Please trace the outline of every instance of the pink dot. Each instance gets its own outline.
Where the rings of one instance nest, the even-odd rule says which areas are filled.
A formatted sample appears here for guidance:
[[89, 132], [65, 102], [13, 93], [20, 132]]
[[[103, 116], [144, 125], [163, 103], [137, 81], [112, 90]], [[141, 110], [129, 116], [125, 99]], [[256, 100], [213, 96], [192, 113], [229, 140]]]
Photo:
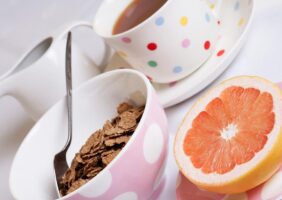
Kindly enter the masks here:
[[187, 38], [183, 40], [182, 43], [182, 47], [185, 48], [189, 47], [190, 45], [190, 40]]
[[125, 43], [131, 43], [131, 39], [128, 37], [123, 37], [121, 40]]

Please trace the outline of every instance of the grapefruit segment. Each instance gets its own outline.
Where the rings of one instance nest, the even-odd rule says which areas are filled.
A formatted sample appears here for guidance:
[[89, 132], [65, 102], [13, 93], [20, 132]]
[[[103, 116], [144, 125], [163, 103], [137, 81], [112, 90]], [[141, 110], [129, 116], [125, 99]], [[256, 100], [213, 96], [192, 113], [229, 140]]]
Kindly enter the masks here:
[[241, 87], [236, 87], [232, 86], [224, 90], [220, 96], [220, 99], [222, 99], [223, 103], [230, 118], [231, 122], [232, 122], [237, 118], [243, 107], [244, 103], [241, 98], [241, 96], [244, 92], [244, 89]]
[[[209, 173], [216, 172], [220, 174], [226, 173], [234, 168], [236, 164], [239, 165], [248, 161], [254, 157], [255, 153], [262, 149], [268, 138], [263, 134], [267, 134], [272, 130], [274, 122], [274, 113], [272, 112], [273, 104], [272, 96], [267, 92], [260, 94], [259, 90], [252, 88], [245, 88], [232, 86], [223, 90], [219, 98], [218, 97], [214, 99], [206, 106], [205, 111], [200, 112], [197, 117], [193, 120], [191, 129], [189, 130], [184, 142], [184, 150], [187, 155], [191, 155], [191, 160], [195, 168], [201, 168], [203, 173]], [[215, 150], [219, 149], [222, 151], [220, 157]], [[191, 147], [188, 143], [194, 144]], [[197, 146], [200, 142], [201, 146]]]
[[227, 126], [230, 122], [231, 120], [229, 118], [227, 111], [226, 111], [223, 103], [221, 99], [220, 98], [216, 98], [213, 100], [207, 105], [206, 110], [211, 116], [213, 118], [219, 123], [219, 128], [222, 129]]
[[[194, 126], [196, 130], [197, 128], [205, 130], [208, 132], [214, 133], [217, 134], [221, 127], [220, 128], [220, 123], [208, 113], [204, 111], [197, 116], [193, 122], [193, 128]], [[202, 125], [205, 124], [205, 126]]]
[[282, 161], [282, 94], [279, 88], [270, 82], [257, 77], [250, 77], [242, 76], [226, 81], [211, 91], [192, 107], [191, 111], [187, 114], [179, 128], [175, 139], [174, 150], [174, 154], [178, 165], [181, 171], [188, 179], [202, 188], [210, 191], [222, 193], [232, 193], [243, 192], [252, 188], [260, 184], [272, 175], [279, 167]]

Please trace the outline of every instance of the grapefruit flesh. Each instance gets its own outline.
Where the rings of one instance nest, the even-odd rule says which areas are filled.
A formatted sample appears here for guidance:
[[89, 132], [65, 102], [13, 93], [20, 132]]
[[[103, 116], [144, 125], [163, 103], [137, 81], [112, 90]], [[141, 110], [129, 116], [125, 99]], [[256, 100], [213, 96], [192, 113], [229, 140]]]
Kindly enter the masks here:
[[223, 83], [214, 89], [197, 102], [186, 116], [179, 128], [176, 136], [174, 148], [174, 154], [178, 165], [182, 173], [192, 182], [200, 187], [209, 191], [229, 194], [243, 192], [252, 188], [267, 180], [279, 167], [282, 159], [282, 94], [280, 90], [277, 86], [266, 80], [256, 77], [244, 77], [234, 78]]

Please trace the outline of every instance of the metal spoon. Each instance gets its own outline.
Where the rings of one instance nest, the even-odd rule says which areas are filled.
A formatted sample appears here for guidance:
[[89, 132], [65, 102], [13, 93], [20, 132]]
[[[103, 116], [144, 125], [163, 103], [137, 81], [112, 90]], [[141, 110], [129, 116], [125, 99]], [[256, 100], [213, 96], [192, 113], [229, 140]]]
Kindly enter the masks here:
[[66, 79], [67, 99], [68, 122], [68, 137], [65, 145], [62, 150], [55, 155], [53, 163], [54, 165], [54, 169], [56, 177], [57, 186], [58, 192], [59, 195], [60, 193], [59, 191], [60, 187], [60, 182], [62, 177], [67, 170], [68, 169], [68, 165], [66, 159], [66, 154], [72, 140], [72, 80], [71, 59], [71, 42], [72, 38], [71, 36], [71, 32], [69, 32], [67, 37], [66, 54], [65, 73]]

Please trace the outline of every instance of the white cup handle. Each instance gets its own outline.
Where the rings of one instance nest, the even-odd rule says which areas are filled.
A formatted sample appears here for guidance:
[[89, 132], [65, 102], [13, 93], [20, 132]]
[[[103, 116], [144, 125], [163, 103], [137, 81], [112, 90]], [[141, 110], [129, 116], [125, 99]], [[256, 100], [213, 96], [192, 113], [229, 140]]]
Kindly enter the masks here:
[[[56, 32], [52, 34], [54, 41], [60, 40], [64, 38], [71, 29], [82, 26], [85, 27], [89, 28], [94, 32], [92, 24], [86, 21], [75, 21], [68, 24], [64, 25], [60, 28], [56, 30]], [[103, 72], [105, 67], [106, 67], [110, 60], [113, 54], [113, 51], [111, 47], [107, 44], [106, 44], [104, 40], [103, 41], [105, 46], [105, 50], [101, 63], [98, 67], [99, 67]]]

